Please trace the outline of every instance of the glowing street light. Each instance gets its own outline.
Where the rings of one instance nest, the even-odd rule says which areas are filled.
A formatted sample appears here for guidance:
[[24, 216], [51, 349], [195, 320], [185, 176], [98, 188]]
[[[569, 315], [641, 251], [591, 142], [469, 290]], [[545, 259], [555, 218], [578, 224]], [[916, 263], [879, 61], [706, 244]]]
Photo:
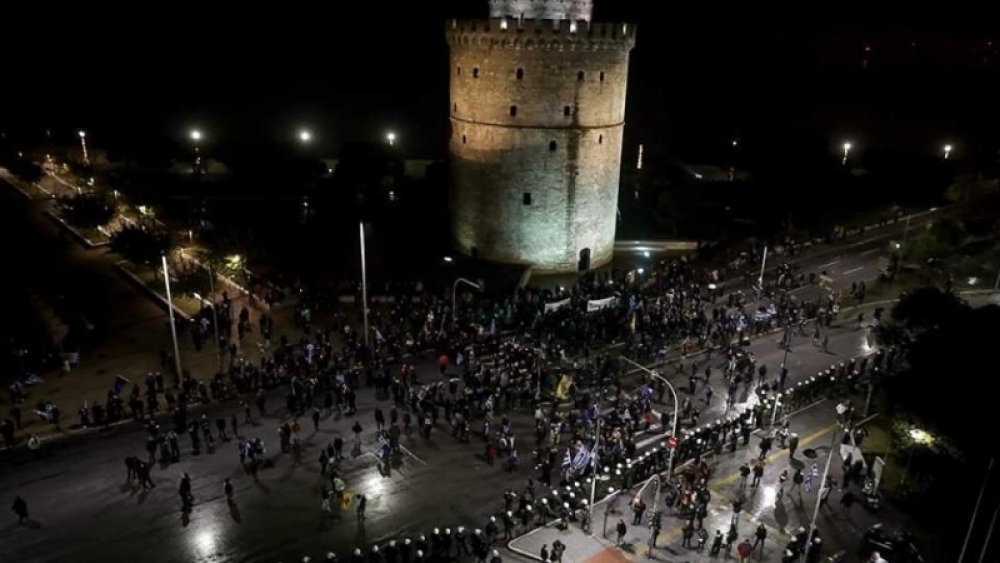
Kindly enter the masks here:
[[948, 159], [952, 150], [953, 146], [949, 144], [945, 144], [943, 148], [944, 152], [944, 159]]
[[309, 143], [312, 139], [312, 135], [310, 131], [306, 130], [301, 130], [298, 135], [300, 141], [304, 143]]
[[849, 142], [845, 142], [843, 145], [844, 156], [843, 157], [843, 165], [846, 165], [848, 159], [849, 153], [853, 145]]
[[79, 130], [78, 133], [80, 139], [83, 159], [84, 163], [89, 164], [89, 160], [87, 148], [86, 143], [86, 132], [83, 130]]
[[192, 129], [189, 134], [190, 138], [194, 143], [195, 156], [194, 171], [196, 174], [201, 172], [201, 160], [199, 142], [203, 139], [203, 135], [201, 131], [197, 129]]
[[200, 130], [196, 129], [190, 131], [190, 137], [193, 141], [197, 142], [202, 140], [203, 136]]
[[394, 132], [391, 132], [387, 133], [386, 138], [390, 147], [393, 147], [397, 138], [396, 134]]

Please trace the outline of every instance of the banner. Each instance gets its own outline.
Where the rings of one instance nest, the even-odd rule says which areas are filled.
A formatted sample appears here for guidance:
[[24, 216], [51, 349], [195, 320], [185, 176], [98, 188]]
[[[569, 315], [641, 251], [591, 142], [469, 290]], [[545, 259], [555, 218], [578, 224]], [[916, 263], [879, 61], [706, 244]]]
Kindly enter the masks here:
[[550, 303], [545, 304], [544, 308], [544, 312], [547, 313], [558, 310], [559, 309], [570, 304], [570, 300], [571, 299], [567, 298], [562, 300]]
[[591, 300], [587, 302], [587, 313], [601, 310], [609, 307], [613, 305], [617, 297], [610, 297], [605, 299], [595, 300]]

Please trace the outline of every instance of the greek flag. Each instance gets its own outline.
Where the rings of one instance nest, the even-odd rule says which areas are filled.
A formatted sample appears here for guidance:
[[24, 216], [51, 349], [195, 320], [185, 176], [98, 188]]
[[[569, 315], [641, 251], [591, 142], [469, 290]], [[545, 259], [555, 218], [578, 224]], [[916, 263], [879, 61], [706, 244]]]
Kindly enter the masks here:
[[571, 466], [573, 470], [578, 471], [590, 464], [593, 457], [592, 453], [584, 444], [578, 444], [576, 454], [572, 460]]
[[567, 468], [573, 466], [573, 459], [568, 448], [567, 447], [562, 465], [563, 468]]
[[387, 454], [391, 445], [388, 442], [384, 437], [380, 435], [373, 446], [373, 453], [377, 456], [381, 457]]

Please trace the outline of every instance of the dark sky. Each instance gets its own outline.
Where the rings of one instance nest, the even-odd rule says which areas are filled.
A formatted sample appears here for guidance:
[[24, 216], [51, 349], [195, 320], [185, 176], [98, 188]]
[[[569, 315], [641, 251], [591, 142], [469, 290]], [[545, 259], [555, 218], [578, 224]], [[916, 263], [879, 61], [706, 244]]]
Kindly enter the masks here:
[[[291, 136], [303, 124], [314, 130], [326, 150], [348, 141], [379, 138], [390, 126], [399, 132], [407, 149], [423, 154], [442, 154], [447, 126], [447, 67], [442, 22], [448, 17], [486, 15], [485, 0], [427, 0], [406, 2], [247, 3], [237, 8], [189, 8], [173, 3], [167, 11], [149, 4], [125, 12], [39, 13], [25, 16], [4, 31], [6, 77], [0, 107], [0, 130], [17, 136], [52, 128], [55, 135], [88, 128], [94, 143], [120, 146], [160, 139], [179, 139], [188, 128], [198, 124], [215, 143], [257, 143]], [[638, 22], [640, 39], [633, 54], [626, 144], [659, 143], [691, 158], [734, 135], [775, 146], [807, 132], [835, 139], [850, 136], [860, 145], [934, 151], [944, 138], [956, 144], [996, 145], [1000, 130], [996, 100], [1000, 97], [1000, 33], [973, 17], [966, 21], [937, 14], [886, 17], [828, 5], [829, 14], [714, 9], [697, 13], [680, 3], [645, 0], [597, 0], [597, 18]], [[869, 69], [860, 69], [868, 46]]]

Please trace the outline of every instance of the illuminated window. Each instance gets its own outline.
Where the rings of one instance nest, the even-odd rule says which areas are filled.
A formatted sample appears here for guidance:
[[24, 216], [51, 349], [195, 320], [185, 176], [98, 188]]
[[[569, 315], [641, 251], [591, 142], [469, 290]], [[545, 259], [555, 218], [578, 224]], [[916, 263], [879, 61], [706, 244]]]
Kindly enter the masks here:
[[525, 206], [531, 205], [532, 197], [531, 199], [531, 194], [530, 192], [527, 192], [523, 193], [523, 205], [527, 205]]
[[524, 76], [524, 69], [519, 67], [516, 71], [516, 79], [518, 80], [522, 80]]
[[568, 106], [564, 106], [564, 108], [563, 112], [565, 117], [567, 117], [571, 116], [572, 110], [571, 106], [567, 105]]
[[579, 71], [577, 75], [578, 81], [582, 82], [585, 78], [585, 72], [583, 71]]
[[474, 68], [473, 71], [473, 76], [474, 78], [478, 78], [479, 76], [479, 68]]
[[550, 141], [549, 146], [549, 150], [553, 152], [556, 151], [557, 147], [557, 145], [556, 141], [552, 140], [554, 141]]
[[516, 117], [517, 115], [517, 106], [515, 105], [511, 105], [509, 109], [509, 113], [511, 117]]

